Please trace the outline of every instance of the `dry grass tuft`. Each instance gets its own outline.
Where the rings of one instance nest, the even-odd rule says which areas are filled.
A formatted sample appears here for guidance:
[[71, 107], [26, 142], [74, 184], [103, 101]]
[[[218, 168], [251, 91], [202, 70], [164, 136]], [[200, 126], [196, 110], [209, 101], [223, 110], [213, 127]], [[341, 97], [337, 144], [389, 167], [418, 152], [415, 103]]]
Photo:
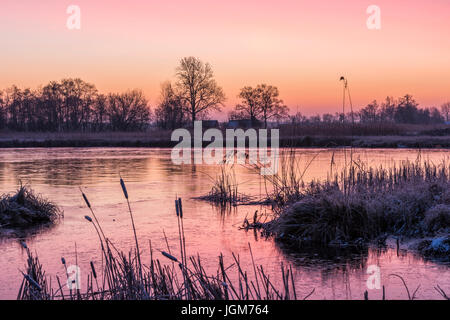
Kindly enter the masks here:
[[236, 206], [241, 204], [245, 204], [251, 201], [253, 199], [251, 197], [238, 192], [238, 185], [236, 177], [235, 172], [233, 168], [229, 168], [225, 165], [221, 165], [220, 170], [215, 179], [210, 177], [213, 182], [213, 185], [209, 193], [203, 196], [197, 197], [194, 199], [200, 200], [207, 201], [216, 205], [221, 206]]
[[0, 200], [0, 227], [24, 229], [53, 223], [62, 216], [62, 212], [56, 205], [34, 193], [35, 192], [22, 184], [14, 195], [7, 194], [2, 196]]

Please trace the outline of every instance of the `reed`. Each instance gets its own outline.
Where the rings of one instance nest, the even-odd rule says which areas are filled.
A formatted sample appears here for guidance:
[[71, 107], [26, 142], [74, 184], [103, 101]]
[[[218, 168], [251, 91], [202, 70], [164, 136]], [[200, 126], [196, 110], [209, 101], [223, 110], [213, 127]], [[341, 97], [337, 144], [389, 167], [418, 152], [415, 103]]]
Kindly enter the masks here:
[[219, 206], [235, 206], [248, 203], [252, 198], [242, 193], [238, 192], [238, 185], [235, 172], [234, 167], [228, 168], [226, 164], [221, 164], [219, 173], [218, 173], [215, 178], [209, 177], [213, 182], [210, 192], [206, 195], [194, 198], [196, 199], [210, 202]]
[[[120, 183], [124, 196], [126, 200], [132, 224], [132, 227], [135, 240], [136, 248], [136, 254], [139, 265], [141, 265], [141, 256], [139, 248], [139, 246], [134, 219], [130, 204], [128, 193], [124, 180], [120, 176]], [[141, 272], [139, 274], [142, 278], [142, 274]]]
[[266, 235], [273, 235], [278, 239], [295, 246], [310, 243], [325, 245], [355, 242], [367, 242], [385, 234], [404, 235], [413, 237], [432, 236], [441, 232], [448, 232], [450, 225], [450, 165], [444, 161], [437, 165], [419, 158], [414, 162], [406, 161], [389, 168], [380, 167], [376, 168], [367, 167], [362, 163], [354, 161], [351, 157], [348, 164], [343, 170], [330, 174], [326, 180], [303, 183], [302, 171], [293, 166], [274, 177], [268, 178], [272, 185], [273, 193], [268, 196], [271, 201], [277, 205], [279, 209], [272, 221], [253, 225], [248, 223], [245, 227], [262, 229]]
[[[94, 226], [101, 245], [102, 255], [105, 261], [101, 269], [96, 268], [91, 260], [87, 283], [84, 291], [77, 290], [77, 295], [57, 278], [58, 287], [54, 288], [39, 261], [30, 251], [25, 243], [23, 244], [28, 256], [26, 269], [23, 273], [24, 278], [17, 299], [26, 300], [132, 300], [153, 299], [157, 300], [184, 299], [190, 300], [229, 299], [243, 300], [258, 299], [292, 299], [297, 298], [294, 286], [294, 277], [291, 269], [281, 265], [281, 272], [283, 285], [279, 288], [266, 273], [262, 266], [256, 266], [252, 254], [254, 280], [244, 271], [238, 255], [233, 254], [233, 263], [225, 265], [223, 254], [219, 256], [217, 272], [210, 275], [204, 268], [200, 256], [187, 256], [183, 221], [184, 215], [182, 201], [179, 197], [175, 202], [176, 217], [179, 225], [180, 256], [164, 251], [160, 251], [160, 258], [155, 258], [155, 253], [150, 244], [150, 265], [143, 264], [137, 248], [127, 253], [117, 250], [111, 240], [105, 237], [98, 220], [89, 216], [85, 216], [86, 221]], [[90, 212], [94, 215], [91, 204], [83, 192], [83, 197]], [[238, 280], [233, 281], [231, 275], [232, 269], [237, 272]], [[67, 275], [66, 261], [63, 257], [61, 260]], [[125, 187], [124, 192], [126, 200], [128, 195]], [[134, 225], [133, 232], [138, 246]], [[132, 218], [131, 206], [129, 206], [130, 214]]]
[[[203, 266], [200, 255], [187, 257], [186, 252], [186, 243], [182, 221], [183, 215], [181, 199], [177, 198], [175, 204], [176, 217], [179, 223], [180, 257], [171, 252], [159, 251], [160, 256], [156, 257], [150, 241], [150, 265], [144, 265], [138, 257], [137, 250], [132, 250], [127, 253], [118, 250], [108, 238], [103, 238], [98, 221], [86, 216], [87, 222], [93, 224], [101, 242], [106, 242], [101, 248], [105, 262], [100, 269], [95, 267], [93, 262], [89, 262], [90, 270], [83, 291], [76, 289], [75, 294], [56, 276], [58, 287], [52, 286], [51, 277], [47, 276], [38, 258], [33, 255], [25, 242], [20, 242], [27, 255], [26, 269], [22, 273], [24, 277], [17, 296], [18, 300], [289, 300], [308, 299], [313, 296], [315, 289], [303, 297], [299, 297], [295, 288], [295, 279], [291, 266], [287, 267], [281, 264], [279, 278], [275, 280], [267, 274], [263, 266], [255, 264], [253, 253], [249, 244], [250, 253], [252, 264], [252, 272], [247, 272], [243, 267], [239, 255], [232, 254], [233, 259], [231, 264], [226, 265], [224, 256], [220, 253], [216, 273], [208, 273]], [[404, 283], [409, 299], [415, 299], [418, 288], [411, 295], [405, 281]], [[436, 290], [444, 299], [448, 299], [447, 294], [437, 285]], [[61, 257], [62, 263], [67, 274], [66, 259]], [[257, 220], [256, 212], [253, 220]], [[368, 294], [363, 297], [369, 299]], [[401, 279], [399, 275], [393, 275]], [[236, 276], [232, 277], [234, 271]]]

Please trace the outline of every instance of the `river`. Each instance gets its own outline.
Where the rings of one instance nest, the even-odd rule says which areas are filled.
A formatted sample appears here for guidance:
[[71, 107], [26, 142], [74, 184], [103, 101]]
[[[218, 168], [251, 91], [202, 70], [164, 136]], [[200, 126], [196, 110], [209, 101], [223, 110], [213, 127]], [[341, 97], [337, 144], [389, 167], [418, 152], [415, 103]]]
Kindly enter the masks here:
[[[393, 247], [382, 250], [372, 248], [365, 252], [334, 256], [312, 252], [299, 254], [283, 250], [271, 239], [263, 239], [257, 234], [238, 229], [246, 216], [253, 216], [254, 211], [267, 212], [269, 208], [256, 206], [241, 206], [225, 211], [193, 198], [207, 193], [213, 184], [212, 179], [220, 170], [215, 165], [173, 165], [169, 150], [161, 149], [101, 148], [36, 148], [32, 149], [0, 149], [0, 193], [15, 192], [20, 181], [60, 206], [64, 211], [64, 218], [54, 227], [40, 231], [26, 239], [28, 245], [38, 256], [49, 276], [65, 279], [65, 272], [61, 263], [61, 256], [70, 264], [77, 262], [81, 270], [81, 283], [85, 286], [90, 260], [99, 263], [100, 249], [95, 229], [83, 217], [89, 214], [79, 190], [81, 186], [89, 199], [106, 234], [120, 248], [126, 250], [132, 248], [134, 241], [128, 210], [119, 182], [119, 174], [123, 177], [127, 185], [141, 247], [145, 250], [144, 259], [149, 260], [148, 245], [150, 239], [154, 249], [166, 250], [165, 233], [172, 252], [178, 251], [178, 230], [174, 205], [175, 196], [183, 198], [184, 222], [188, 255], [200, 255], [207, 270], [215, 272], [219, 254], [223, 253], [227, 264], [232, 264], [232, 252], [239, 254], [244, 267], [252, 273], [249, 243], [256, 263], [263, 266], [273, 279], [281, 279], [280, 262], [293, 267], [298, 297], [306, 296], [315, 288], [312, 299], [362, 299], [365, 290], [369, 291], [369, 298], [380, 299], [382, 290], [368, 290], [366, 283], [368, 265], [378, 265], [381, 271], [381, 283], [385, 286], [387, 299], [404, 299], [408, 297], [400, 279], [388, 275], [402, 275], [411, 291], [420, 285], [417, 295], [419, 299], [440, 299], [434, 287], [439, 284], [446, 293], [450, 292], [450, 269], [448, 265], [424, 260], [412, 252], [402, 251], [399, 256]], [[26, 254], [16, 238], [0, 238], [0, 299], [15, 299], [22, 279], [20, 271], [25, 269]], [[295, 152], [305, 166], [313, 159], [306, 172], [304, 180], [327, 178], [332, 157], [338, 167], [344, 162], [344, 151], [337, 149], [299, 149]], [[353, 157], [370, 166], [388, 166], [405, 160], [416, 161], [418, 150], [400, 149], [355, 149]], [[234, 166], [240, 192], [255, 196], [263, 196], [266, 191], [264, 179], [254, 171], [242, 166]], [[449, 150], [421, 150], [419, 156], [437, 163], [450, 157]]]

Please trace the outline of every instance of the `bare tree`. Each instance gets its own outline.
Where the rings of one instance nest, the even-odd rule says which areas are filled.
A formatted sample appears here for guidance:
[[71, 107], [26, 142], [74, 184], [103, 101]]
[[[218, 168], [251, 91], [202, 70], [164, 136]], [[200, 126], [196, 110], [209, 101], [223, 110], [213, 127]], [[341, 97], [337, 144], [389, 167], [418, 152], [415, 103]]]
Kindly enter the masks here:
[[220, 111], [222, 105], [225, 100], [225, 96], [221, 87], [218, 86], [213, 76], [213, 73], [211, 65], [207, 63], [206, 64], [197, 58], [193, 57], [185, 57], [180, 61], [180, 65], [176, 68], [176, 74], [178, 79], [176, 86], [180, 98], [183, 103], [185, 112], [190, 115], [192, 123], [197, 119], [199, 115], [203, 115], [208, 113], [212, 109]]
[[61, 86], [57, 81], [52, 81], [41, 89], [40, 98], [40, 102], [41, 106], [40, 109], [43, 114], [41, 118], [42, 122], [43, 130], [54, 131], [63, 131], [64, 117], [62, 106], [62, 97]]
[[135, 90], [120, 94], [109, 94], [108, 99], [108, 113], [112, 130], [119, 131], [143, 130], [149, 122], [151, 115], [148, 103], [142, 92], [138, 90]]
[[183, 102], [181, 98], [177, 95], [171, 83], [170, 82], [166, 82], [161, 85], [161, 97], [160, 102], [158, 106], [155, 110], [155, 115], [157, 124], [160, 128], [167, 129], [175, 129], [180, 127], [184, 125], [186, 121], [185, 115], [183, 111]]
[[103, 94], [98, 94], [94, 102], [92, 112], [93, 130], [98, 131], [102, 131], [106, 129], [107, 127], [107, 107], [108, 97]]
[[88, 125], [91, 113], [91, 106], [94, 102], [97, 91], [94, 85], [77, 78], [73, 79], [68, 78], [61, 81], [60, 89], [63, 97], [63, 102], [64, 124], [67, 130], [71, 130], [86, 129], [87, 125]]
[[395, 113], [395, 122], [400, 123], [417, 124], [421, 123], [421, 116], [419, 113], [418, 104], [415, 100], [412, 95], [407, 94], [403, 97], [399, 98]]
[[247, 87], [242, 88], [238, 96], [241, 99], [241, 103], [236, 105], [235, 110], [236, 112], [232, 115], [242, 118], [249, 118], [252, 122], [256, 121], [261, 114], [262, 110], [260, 102], [260, 91], [253, 88], [249, 86], [245, 86]]
[[438, 108], [434, 107], [431, 107], [429, 110], [429, 123], [434, 124], [441, 124], [446, 121], [444, 117], [441, 113]]
[[15, 130], [21, 130], [20, 125], [20, 117], [22, 98], [22, 91], [16, 86], [14, 85], [6, 90], [6, 95], [8, 102], [6, 108], [8, 115], [8, 125], [10, 129]]
[[385, 100], [386, 101], [381, 104], [381, 107], [379, 111], [380, 113], [380, 120], [386, 122], [386, 121], [390, 122], [394, 122], [396, 107], [397, 103], [393, 97], [391, 97], [387, 96]]
[[0, 129], [4, 129], [7, 125], [7, 112], [6, 108], [7, 102], [5, 96], [4, 91], [0, 90]]
[[442, 115], [445, 119], [446, 122], [450, 121], [450, 102], [445, 102], [441, 107], [441, 111]]
[[326, 113], [322, 115], [322, 122], [327, 123], [331, 123], [335, 120], [333, 115], [328, 113]]
[[297, 112], [296, 114], [289, 116], [289, 119], [292, 124], [299, 124], [307, 122], [308, 118], [301, 113], [302, 112]]
[[380, 109], [376, 100], [375, 100], [370, 103], [364, 108], [360, 110], [360, 118], [361, 122], [370, 123], [374, 123], [378, 120], [379, 110]]
[[261, 109], [261, 113], [266, 129], [267, 127], [267, 121], [272, 118], [279, 119], [287, 117], [288, 113], [288, 107], [283, 104], [283, 100], [279, 99], [279, 92], [277, 87], [265, 84], [257, 85], [258, 97], [259, 105]]

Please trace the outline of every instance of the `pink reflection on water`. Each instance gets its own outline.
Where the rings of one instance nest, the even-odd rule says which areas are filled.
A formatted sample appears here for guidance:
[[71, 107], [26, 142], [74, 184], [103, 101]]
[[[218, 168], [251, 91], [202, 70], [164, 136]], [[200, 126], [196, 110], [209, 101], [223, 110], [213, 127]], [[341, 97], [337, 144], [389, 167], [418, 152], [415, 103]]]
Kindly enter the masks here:
[[[434, 299], [441, 298], [434, 288], [438, 283], [446, 292], [450, 291], [450, 269], [444, 265], [425, 261], [411, 253], [402, 253], [399, 257], [392, 248], [381, 251], [371, 249], [367, 252], [353, 253], [327, 259], [317, 252], [295, 254], [281, 248], [274, 241], [260, 238], [258, 234], [238, 230], [244, 218], [253, 215], [254, 211], [270, 213], [268, 208], [256, 206], [242, 206], [223, 212], [204, 202], [193, 200], [192, 197], [203, 195], [210, 190], [212, 183], [209, 177], [214, 177], [218, 170], [216, 166], [199, 165], [195, 166], [175, 166], [170, 162], [170, 150], [144, 149], [14, 149], [1, 151], [0, 172], [1, 192], [9, 192], [15, 189], [19, 179], [61, 206], [65, 212], [65, 219], [54, 228], [42, 232], [27, 240], [29, 247], [36, 251], [48, 274], [66, 278], [60, 260], [64, 256], [70, 265], [75, 263], [75, 244], [77, 249], [77, 259], [82, 272], [82, 285], [86, 284], [90, 260], [101, 265], [100, 249], [95, 230], [82, 218], [88, 213], [77, 186], [82, 186], [96, 212], [104, 231], [120, 249], [127, 250], [133, 247], [134, 241], [128, 211], [119, 183], [119, 171], [126, 181], [137, 228], [137, 233], [144, 253], [143, 261], [148, 264], [150, 259], [148, 245], [151, 240], [153, 249], [166, 250], [163, 229], [167, 236], [171, 251], [176, 255], [179, 251], [178, 233], [173, 199], [177, 196], [182, 197], [185, 216], [184, 222], [188, 254], [201, 256], [206, 269], [214, 274], [217, 269], [219, 253], [223, 253], [227, 264], [232, 264], [232, 252], [239, 254], [242, 263], [250, 273], [252, 269], [249, 248], [250, 243], [257, 264], [261, 264], [270, 275], [280, 283], [280, 263], [292, 264], [295, 276], [298, 296], [305, 296], [315, 287], [315, 292], [311, 299], [362, 299], [366, 288], [367, 266], [374, 264], [381, 268], [382, 284], [386, 286], [387, 299], [406, 299], [407, 295], [401, 281], [388, 275], [394, 273], [403, 275], [411, 291], [421, 284], [417, 297], [424, 299]], [[16, 298], [21, 279], [18, 269], [24, 269], [25, 255], [17, 241], [8, 238], [0, 243], [2, 271], [0, 275], [0, 298]], [[298, 151], [298, 157], [302, 163], [307, 163], [315, 156], [304, 180], [327, 178], [333, 151], [308, 149]], [[393, 161], [417, 159], [417, 152], [412, 150], [358, 150], [355, 155], [368, 165], [392, 165]], [[235, 169], [240, 191], [250, 195], [263, 196], [267, 190], [263, 179], [253, 171], [237, 165]], [[447, 150], [422, 152], [421, 156], [437, 162], [450, 155]], [[335, 150], [334, 159], [337, 165], [342, 165], [343, 153]], [[369, 290], [369, 298], [381, 298], [381, 290]], [[237, 269], [230, 273], [237, 275]]]

